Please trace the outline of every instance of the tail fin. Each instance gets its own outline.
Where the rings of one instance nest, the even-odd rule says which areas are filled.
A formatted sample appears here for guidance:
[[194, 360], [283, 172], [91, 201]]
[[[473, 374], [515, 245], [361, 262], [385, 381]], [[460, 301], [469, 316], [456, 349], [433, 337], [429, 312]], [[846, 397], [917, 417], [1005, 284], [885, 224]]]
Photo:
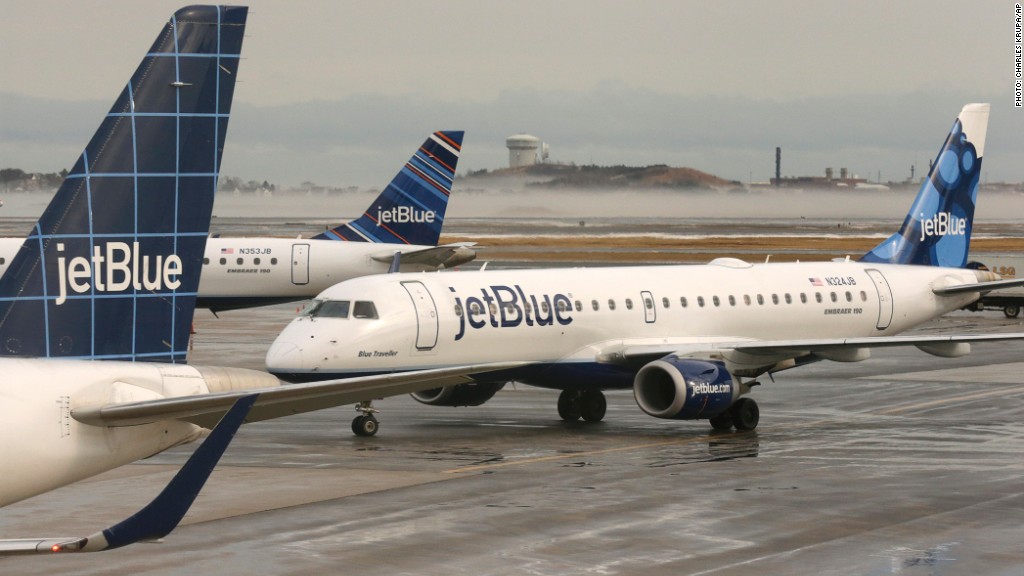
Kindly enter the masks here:
[[360, 218], [318, 235], [313, 238], [352, 241], [435, 246], [438, 242], [464, 136], [464, 131], [439, 131], [427, 138], [422, 145]]
[[190, 6], [173, 14], [0, 280], [0, 355], [181, 362], [185, 357], [232, 99], [247, 12], [245, 7]]
[[969, 104], [963, 107], [916, 198], [900, 230], [863, 256], [860, 261], [869, 262], [927, 265], [947, 267], [965, 267], [967, 260], [990, 108], [990, 104]]

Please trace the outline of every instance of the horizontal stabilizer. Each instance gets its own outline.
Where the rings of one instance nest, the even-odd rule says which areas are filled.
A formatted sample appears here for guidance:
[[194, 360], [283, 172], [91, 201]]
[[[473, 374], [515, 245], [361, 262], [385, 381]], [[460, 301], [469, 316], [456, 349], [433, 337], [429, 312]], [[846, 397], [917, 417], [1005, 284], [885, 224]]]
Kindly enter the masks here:
[[938, 295], [945, 296], [974, 292], [987, 293], [997, 290], [1024, 286], [1024, 278], [1020, 278], [970, 284], [933, 288], [932, 292]]
[[[401, 265], [415, 265], [436, 268], [451, 268], [472, 261], [476, 256], [476, 252], [470, 248], [476, 243], [457, 243], [442, 245], [419, 250], [405, 251], [401, 253]], [[376, 261], [389, 263], [393, 260], [394, 252], [382, 252], [371, 257]]]

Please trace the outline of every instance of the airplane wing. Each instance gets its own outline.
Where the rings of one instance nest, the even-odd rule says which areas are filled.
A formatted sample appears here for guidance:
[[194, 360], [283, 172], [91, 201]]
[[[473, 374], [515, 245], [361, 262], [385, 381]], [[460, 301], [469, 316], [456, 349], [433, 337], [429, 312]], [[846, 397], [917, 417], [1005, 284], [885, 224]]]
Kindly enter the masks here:
[[940, 356], [959, 356], [967, 353], [971, 343], [1017, 340], [1024, 340], [1024, 333], [1003, 333], [976, 335], [933, 335], [789, 340], [739, 340], [719, 339], [702, 341], [693, 339], [676, 342], [649, 343], [624, 341], [602, 348], [597, 356], [600, 363], [629, 365], [649, 362], [671, 354], [682, 356], [707, 353], [739, 352], [752, 356], [764, 356], [767, 361], [816, 354], [828, 355], [843, 351], [886, 347], [915, 346], [928, 353]]
[[[409, 251], [401, 252], [401, 263], [435, 267], [451, 268], [473, 260], [476, 256], [476, 252], [470, 248], [476, 243], [455, 243]], [[394, 258], [394, 250], [373, 255], [372, 259], [381, 262], [390, 263]]]
[[139, 402], [111, 404], [97, 407], [85, 407], [72, 410], [72, 417], [85, 424], [114, 427], [136, 425], [169, 420], [183, 420], [205, 427], [211, 426], [238, 398], [256, 393], [260, 396], [246, 418], [245, 422], [254, 422], [338, 406], [473, 381], [472, 375], [522, 366], [528, 362], [505, 362], [409, 372], [281, 386], [217, 394], [186, 396]]
[[251, 408], [258, 398], [256, 394], [246, 394], [235, 398], [225, 415], [158, 496], [138, 512], [122, 522], [86, 537], [0, 539], [0, 559], [4, 556], [77, 552], [97, 552], [117, 548], [141, 541], [159, 539], [170, 533], [183, 518], [207, 480]]

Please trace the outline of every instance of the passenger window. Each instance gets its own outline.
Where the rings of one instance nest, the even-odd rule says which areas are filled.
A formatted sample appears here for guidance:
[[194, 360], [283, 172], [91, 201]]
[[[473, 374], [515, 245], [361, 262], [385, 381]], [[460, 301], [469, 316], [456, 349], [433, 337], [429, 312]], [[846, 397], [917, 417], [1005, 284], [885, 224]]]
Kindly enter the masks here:
[[575, 304], [575, 308], [577, 312], [583, 311], [582, 310], [582, 305], [580, 301], [576, 299]]
[[736, 300], [734, 296], [732, 295], [731, 294], [728, 298], [730, 306], [735, 306], [736, 304]]
[[815, 293], [815, 298], [817, 303], [822, 303], [823, 300], [822, 295], [821, 293]]
[[271, 265], [276, 265], [278, 263], [277, 258], [272, 258], [271, 261]]
[[744, 295], [743, 297], [745, 305], [749, 306], [752, 302], [751, 297], [748, 295]]
[[697, 300], [699, 308], [700, 307], [704, 307], [705, 305], [705, 301], [703, 297], [704, 296], [698, 296]]
[[860, 293], [861, 299], [864, 302], [868, 301], [867, 300], [867, 295], [865, 291], [861, 291]]
[[686, 297], [681, 297], [680, 299], [681, 307], [686, 308], [688, 304], [688, 302]]
[[370, 301], [356, 301], [353, 306], [352, 312], [353, 318], [366, 319], [377, 319], [378, 317], [374, 303]]
[[461, 305], [462, 304], [456, 304], [454, 308], [455, 315], [459, 317], [463, 316], [463, 309]]
[[258, 265], [261, 263], [261, 259], [259, 258], [255, 258], [254, 261], [254, 265]]
[[478, 302], [471, 302], [469, 308], [470, 314], [474, 315], [478, 315], [482, 313], [483, 309], [482, 308], [482, 304]]
[[716, 307], [720, 306], [720, 300], [718, 296], [716, 294], [712, 299], [714, 306]]
[[566, 312], [570, 310], [570, 306], [566, 301], [559, 299], [556, 303], [555, 309], [559, 312]]
[[498, 311], [497, 306], [492, 302], [488, 304], [488, 309], [489, 311], [491, 316], [496, 316]]
[[848, 302], [852, 302], [853, 300], [853, 296], [851, 292], [850, 291], [846, 291], [845, 295]]
[[630, 311], [633, 307], [633, 303], [631, 299], [627, 298], [625, 301], [626, 308]]
[[785, 293], [784, 296], [784, 300], [786, 304], [790, 304], [792, 303], [792, 299], [790, 294], [789, 293]]
[[837, 302], [838, 300], [837, 293], [832, 291], [830, 296], [832, 302]]
[[776, 305], [780, 304], [779, 303], [779, 298], [777, 294], [772, 294], [772, 303]]
[[644, 298], [645, 308], [649, 310], [654, 308], [653, 300], [650, 298], [645, 298], [647, 297]]
[[[208, 257], [204, 257], [203, 261], [203, 265], [205, 266], [209, 264], [209, 259]], [[4, 262], [4, 258], [0, 258], [0, 264], [1, 266]]]
[[237, 258], [236, 262], [238, 265], [242, 265], [244, 261], [243, 258]]
[[550, 309], [549, 304], [547, 300], [545, 300], [541, 302], [541, 310], [543, 314], [548, 314]]
[[800, 293], [800, 299], [801, 303], [806, 304], [808, 300], [807, 301], [807, 297], [805, 293]]
[[597, 300], [592, 300], [592, 307], [594, 311], [598, 311], [599, 309], [599, 304]]
[[663, 305], [663, 308], [669, 308], [670, 304], [670, 300], [666, 297], [663, 297], [662, 301]]
[[221, 257], [223, 258], [220, 258], [219, 262], [221, 265], [225, 265], [227, 260], [226, 259], [226, 258]]
[[526, 314], [528, 315], [532, 313], [532, 307], [531, 303], [527, 302], [524, 301], [524, 309]]
[[609, 310], [615, 310], [616, 307], [615, 302], [613, 299], [609, 299], [608, 304]]
[[757, 296], [757, 301], [758, 305], [762, 305], [764, 304], [764, 300], [763, 295], [759, 294]]

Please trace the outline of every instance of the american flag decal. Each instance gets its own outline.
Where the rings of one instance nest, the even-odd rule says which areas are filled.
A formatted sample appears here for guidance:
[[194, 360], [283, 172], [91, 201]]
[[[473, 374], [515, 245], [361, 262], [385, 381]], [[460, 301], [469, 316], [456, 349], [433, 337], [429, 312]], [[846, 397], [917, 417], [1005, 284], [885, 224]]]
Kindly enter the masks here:
[[823, 283], [821, 279], [817, 278], [809, 278], [811, 285], [816, 286], [823, 286]]

